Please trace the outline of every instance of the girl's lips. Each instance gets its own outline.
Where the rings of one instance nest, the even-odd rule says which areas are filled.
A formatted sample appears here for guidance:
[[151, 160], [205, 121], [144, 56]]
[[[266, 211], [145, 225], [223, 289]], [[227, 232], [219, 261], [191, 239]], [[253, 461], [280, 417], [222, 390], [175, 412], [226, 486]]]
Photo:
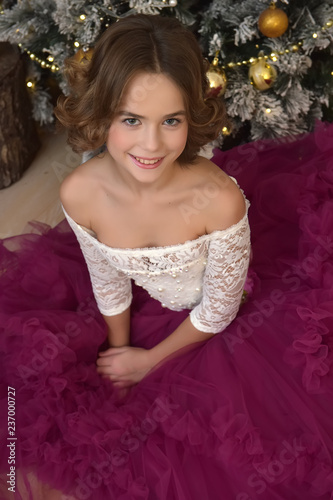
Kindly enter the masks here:
[[[130, 156], [133, 162], [139, 167], [145, 169], [154, 169], [158, 167], [162, 162], [164, 158], [165, 157], [148, 158], [136, 157], [131, 154], [130, 155]], [[150, 161], [154, 161], [154, 163], [144, 163], [138, 160], [137, 158], [139, 158], [142, 160]]]

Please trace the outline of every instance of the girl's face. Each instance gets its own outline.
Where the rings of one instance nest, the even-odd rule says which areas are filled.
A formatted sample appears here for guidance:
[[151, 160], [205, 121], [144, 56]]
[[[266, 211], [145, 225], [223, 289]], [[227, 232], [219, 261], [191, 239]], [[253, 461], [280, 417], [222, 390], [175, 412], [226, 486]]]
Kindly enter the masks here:
[[106, 143], [109, 152], [118, 168], [139, 182], [150, 183], [160, 179], [175, 166], [175, 162], [184, 149], [187, 141], [188, 127], [183, 97], [181, 92], [175, 83], [165, 75], [161, 74], [139, 73], [129, 84], [110, 127]]

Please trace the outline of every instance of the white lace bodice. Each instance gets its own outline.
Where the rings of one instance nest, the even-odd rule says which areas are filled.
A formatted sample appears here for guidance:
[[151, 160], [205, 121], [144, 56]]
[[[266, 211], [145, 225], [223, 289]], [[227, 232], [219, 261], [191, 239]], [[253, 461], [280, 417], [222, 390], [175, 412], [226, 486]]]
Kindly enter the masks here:
[[[160, 301], [164, 307], [176, 310], [191, 309], [190, 318], [193, 325], [200, 331], [215, 333], [222, 331], [235, 317], [239, 308], [248, 268], [250, 253], [250, 231], [247, 214], [236, 224], [224, 230], [218, 230], [184, 243], [170, 246], [129, 249], [112, 248], [98, 241], [94, 233], [77, 224], [64, 210], [65, 215], [78, 240], [89, 270], [94, 293], [100, 312], [107, 316], [118, 314], [130, 306], [132, 298], [131, 287], [131, 279], [147, 290], [152, 297]], [[246, 200], [247, 210], [250, 203]]]

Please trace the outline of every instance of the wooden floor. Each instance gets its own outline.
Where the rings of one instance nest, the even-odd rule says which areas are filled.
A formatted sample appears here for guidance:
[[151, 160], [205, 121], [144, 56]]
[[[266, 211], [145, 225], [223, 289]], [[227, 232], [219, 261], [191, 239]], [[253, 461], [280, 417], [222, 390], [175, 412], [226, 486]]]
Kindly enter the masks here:
[[41, 133], [41, 139], [42, 145], [33, 162], [20, 180], [7, 188], [0, 190], [0, 238], [21, 234], [28, 231], [27, 225], [29, 221], [36, 220], [46, 223], [53, 227], [64, 218], [59, 201], [59, 188], [62, 180], [77, 166], [81, 163], [81, 157], [73, 152], [67, 144], [65, 135], [48, 133]]

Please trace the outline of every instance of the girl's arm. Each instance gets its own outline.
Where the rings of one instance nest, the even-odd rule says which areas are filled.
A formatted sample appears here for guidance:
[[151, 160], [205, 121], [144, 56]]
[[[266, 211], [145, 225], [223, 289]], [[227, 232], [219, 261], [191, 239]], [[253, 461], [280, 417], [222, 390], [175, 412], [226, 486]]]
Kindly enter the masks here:
[[126, 310], [119, 314], [112, 316], [102, 315], [108, 327], [108, 339], [110, 347], [115, 347], [130, 346], [130, 306]]
[[197, 329], [192, 323], [189, 315], [169, 336], [148, 351], [147, 355], [149, 364], [153, 367], [173, 353], [184, 347], [192, 345], [197, 342], [205, 341], [212, 337], [215, 334], [203, 332]]

